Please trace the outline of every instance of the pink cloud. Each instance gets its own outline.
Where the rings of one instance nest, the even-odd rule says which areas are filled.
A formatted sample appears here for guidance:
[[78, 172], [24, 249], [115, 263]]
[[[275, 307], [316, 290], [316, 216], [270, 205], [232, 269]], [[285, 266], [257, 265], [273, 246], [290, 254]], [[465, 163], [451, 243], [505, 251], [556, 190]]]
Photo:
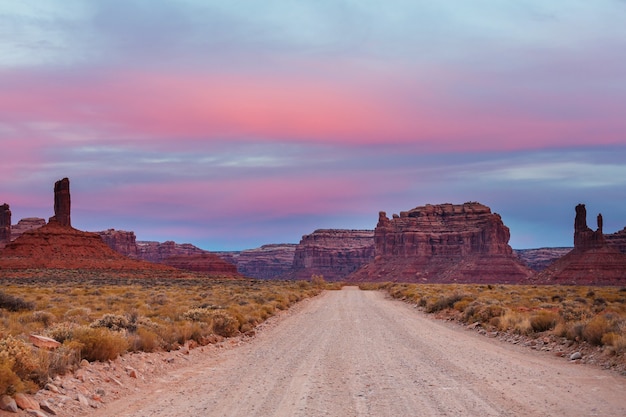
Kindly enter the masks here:
[[[607, 144], [622, 143], [626, 127], [607, 111], [599, 127], [596, 119], [583, 117], [574, 120], [556, 115], [540, 115], [521, 108], [513, 95], [496, 102], [461, 96], [450, 88], [444, 88], [447, 79], [445, 74], [429, 84], [408, 80], [408, 75], [396, 74], [396, 79], [335, 77], [278, 75], [130, 73], [126, 72], [80, 80], [39, 78], [26, 74], [6, 74], [0, 104], [5, 123], [19, 126], [50, 123], [75, 129], [81, 126], [90, 131], [85, 137], [94, 136], [112, 141], [133, 139], [168, 148], [191, 146], [198, 140], [249, 140], [308, 141], [349, 144], [412, 143], [430, 151], [505, 150], [529, 149], [577, 144]], [[520, 97], [531, 110], [535, 103], [559, 109], [561, 97]], [[591, 104], [583, 103], [574, 107], [583, 112]]]

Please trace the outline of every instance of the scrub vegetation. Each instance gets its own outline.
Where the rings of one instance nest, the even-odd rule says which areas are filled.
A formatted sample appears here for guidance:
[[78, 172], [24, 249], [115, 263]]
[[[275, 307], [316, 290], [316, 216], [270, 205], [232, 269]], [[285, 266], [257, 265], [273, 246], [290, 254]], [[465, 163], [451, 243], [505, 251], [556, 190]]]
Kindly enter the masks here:
[[[187, 343], [202, 345], [219, 342], [223, 338], [253, 332], [254, 327], [279, 311], [287, 309], [296, 302], [320, 293], [324, 287], [323, 283], [238, 280], [176, 279], [117, 279], [112, 277], [86, 278], [68, 270], [68, 279], [3, 279], [0, 289], [0, 395], [24, 391], [33, 391], [44, 385], [49, 378], [72, 369], [83, 359], [90, 361], [106, 361], [130, 351], [142, 351], [173, 350]], [[34, 348], [28, 341], [31, 334], [47, 336], [61, 343], [59, 348], [52, 350]]]
[[603, 346], [613, 355], [624, 355], [626, 351], [626, 287], [549, 286], [497, 285], [413, 284], [384, 283], [362, 285], [362, 289], [374, 289], [385, 290], [391, 297], [413, 303], [428, 313], [436, 313], [469, 324], [478, 323], [488, 330], [501, 331], [524, 335], [550, 334], [577, 342], [586, 342], [592, 345]]

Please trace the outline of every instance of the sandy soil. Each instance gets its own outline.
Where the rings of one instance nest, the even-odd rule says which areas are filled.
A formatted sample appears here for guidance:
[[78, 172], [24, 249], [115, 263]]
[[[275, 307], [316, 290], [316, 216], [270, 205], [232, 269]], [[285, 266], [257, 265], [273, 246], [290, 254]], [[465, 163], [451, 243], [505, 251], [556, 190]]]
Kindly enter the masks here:
[[94, 411], [93, 416], [406, 416], [626, 416], [626, 378], [589, 366], [579, 365], [543, 352], [538, 352], [483, 337], [452, 324], [430, 318], [404, 303], [386, 299], [383, 293], [361, 291], [356, 288], [346, 288], [342, 291], [328, 292], [302, 304], [261, 332], [248, 343], [203, 356], [194, 356], [194, 365], [175, 370], [155, 380], [146, 387]]

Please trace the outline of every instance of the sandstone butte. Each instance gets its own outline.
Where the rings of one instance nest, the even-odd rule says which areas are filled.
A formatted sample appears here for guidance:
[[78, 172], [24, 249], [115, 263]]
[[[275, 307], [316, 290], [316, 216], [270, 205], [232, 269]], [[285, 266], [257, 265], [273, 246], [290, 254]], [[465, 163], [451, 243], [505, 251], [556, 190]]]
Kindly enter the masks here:
[[587, 226], [586, 209], [584, 204], [578, 204], [575, 209], [576, 214], [574, 222], [574, 249], [556, 261], [543, 271], [534, 276], [532, 281], [536, 283], [547, 284], [605, 285], [624, 285], [626, 281], [626, 254], [621, 251], [620, 241], [623, 237], [623, 231], [610, 235], [612, 239], [606, 239], [603, 233], [603, 222], [601, 214], [597, 216], [597, 227], [595, 231]]
[[110, 249], [97, 234], [81, 231], [71, 227], [70, 206], [70, 195], [69, 180], [65, 178], [56, 182], [54, 188], [54, 210], [55, 214], [46, 225], [26, 231], [19, 237], [5, 246], [0, 252], [0, 270], [49, 269], [113, 270], [154, 271], [177, 271], [173, 268], [163, 265], [158, 265], [130, 259]]
[[471, 202], [460, 205], [446, 204], [421, 206], [388, 219], [385, 212], [379, 212], [379, 220], [374, 232], [375, 250], [374, 260], [349, 276], [347, 280], [352, 282], [383, 281], [434, 283], [525, 283], [533, 272], [517, 258], [508, 244], [510, 233], [498, 214], [492, 213], [489, 207], [476, 202]]
[[309, 279], [314, 275], [322, 275], [328, 281], [339, 281], [369, 262], [374, 259], [374, 232], [370, 230], [320, 229], [303, 236], [300, 243], [296, 246], [291, 270], [279, 278], [286, 279]]
[[178, 244], [172, 241], [167, 241], [162, 243], [149, 241], [137, 241], [134, 232], [109, 229], [105, 231], [96, 232], [107, 245], [113, 250], [131, 258], [167, 265], [177, 269], [214, 275], [222, 277], [241, 277], [235, 265], [224, 260], [216, 255], [190, 244]]
[[222, 252], [214, 252], [223, 259], [237, 266], [237, 270], [242, 274], [248, 277], [259, 279], [276, 279], [281, 276], [290, 272], [293, 265], [296, 244], [268, 244], [257, 248], [240, 251]]

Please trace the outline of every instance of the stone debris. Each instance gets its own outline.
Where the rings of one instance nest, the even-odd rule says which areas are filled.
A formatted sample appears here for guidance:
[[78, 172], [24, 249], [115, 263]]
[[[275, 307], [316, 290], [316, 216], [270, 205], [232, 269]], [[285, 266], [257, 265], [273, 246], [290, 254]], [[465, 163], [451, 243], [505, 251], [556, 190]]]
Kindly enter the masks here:
[[4, 395], [0, 397], [0, 409], [6, 411], [14, 413], [18, 413], [18, 407], [14, 399], [8, 395]]
[[24, 410], [39, 410], [40, 408], [39, 402], [32, 397], [23, 393], [17, 393], [14, 397], [16, 403], [18, 407]]

